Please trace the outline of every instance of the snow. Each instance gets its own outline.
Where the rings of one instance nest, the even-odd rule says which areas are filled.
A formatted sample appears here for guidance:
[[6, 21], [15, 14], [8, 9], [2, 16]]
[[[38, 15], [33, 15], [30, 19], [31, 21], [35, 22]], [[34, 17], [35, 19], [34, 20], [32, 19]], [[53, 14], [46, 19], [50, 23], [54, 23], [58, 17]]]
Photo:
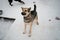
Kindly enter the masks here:
[[[32, 1], [31, 0], [24, 0], [24, 1], [26, 4], [23, 4], [16, 2], [15, 1], [12, 3], [14, 6], [11, 7], [10, 5], [9, 5], [7, 0], [0, 0], [0, 3], [2, 3], [0, 4], [1, 5], [0, 8], [1, 10], [3, 10], [3, 15], [0, 15], [0, 16], [3, 16], [3, 17], [15, 18], [16, 19], [13, 24], [11, 23], [12, 24], [11, 27], [10, 26], [8, 31], [6, 30], [6, 33], [2, 35], [6, 35], [3, 38], [1, 38], [1, 40], [60, 40], [60, 20], [58, 21], [58, 20], [55, 20], [55, 17], [57, 17], [57, 16], [60, 17], [60, 0], [32, 0]], [[38, 21], [39, 21], [39, 25], [33, 24], [33, 27], [32, 27], [32, 36], [31, 37], [28, 37], [28, 32], [26, 34], [22, 34], [23, 33], [23, 28], [24, 28], [23, 18], [22, 15], [20, 13], [21, 13], [21, 7], [31, 7], [31, 10], [33, 10], [33, 5], [35, 5], [33, 4], [33, 1], [35, 1], [37, 6], [38, 18], [40, 19]], [[27, 27], [27, 31], [29, 31], [29, 27]], [[0, 30], [0, 31], [5, 32], [4, 30]], [[6, 25], [4, 22], [2, 25], [5, 24]], [[51, 21], [48, 20], [51, 19]], [[1, 21], [0, 21], [0, 24], [1, 24]], [[1, 29], [4, 29], [1, 27]], [[8, 29], [8, 27], [5, 28]], [[7, 24], [7, 25], [9, 25]], [[2, 4], [2, 5], [1, 4]], [[1, 25], [0, 25], [1, 26]], [[1, 35], [1, 34], [0, 35]]]
[[2, 18], [0, 18], [0, 40], [1, 40], [5, 37], [7, 33], [10, 28], [10, 27], [14, 21], [12, 20], [6, 20]]

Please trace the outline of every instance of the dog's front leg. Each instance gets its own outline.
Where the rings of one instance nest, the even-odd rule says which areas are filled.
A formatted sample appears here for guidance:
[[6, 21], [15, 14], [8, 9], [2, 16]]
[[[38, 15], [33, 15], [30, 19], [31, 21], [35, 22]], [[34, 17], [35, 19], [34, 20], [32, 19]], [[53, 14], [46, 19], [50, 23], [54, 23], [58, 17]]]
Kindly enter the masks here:
[[31, 37], [32, 27], [32, 22], [30, 22], [30, 26], [29, 35], [27, 36]]
[[27, 33], [26, 32], [26, 23], [24, 23], [24, 27], [25, 25], [24, 30], [23, 34]]

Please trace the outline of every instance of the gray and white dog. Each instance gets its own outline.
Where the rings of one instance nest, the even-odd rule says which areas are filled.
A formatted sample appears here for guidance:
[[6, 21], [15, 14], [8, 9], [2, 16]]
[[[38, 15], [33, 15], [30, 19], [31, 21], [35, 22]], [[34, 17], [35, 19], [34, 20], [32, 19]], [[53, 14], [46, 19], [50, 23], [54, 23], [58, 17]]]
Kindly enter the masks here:
[[30, 25], [29, 36], [30, 37], [31, 37], [32, 27], [32, 23], [35, 21], [37, 25], [39, 24], [38, 21], [38, 16], [36, 10], [36, 4], [34, 4], [34, 10], [31, 11], [31, 8], [32, 7], [28, 8], [21, 7], [22, 9], [21, 15], [22, 13], [24, 20], [24, 25], [25, 23], [24, 27], [25, 26], [23, 34], [27, 33], [26, 32], [26, 25], [29, 24]]

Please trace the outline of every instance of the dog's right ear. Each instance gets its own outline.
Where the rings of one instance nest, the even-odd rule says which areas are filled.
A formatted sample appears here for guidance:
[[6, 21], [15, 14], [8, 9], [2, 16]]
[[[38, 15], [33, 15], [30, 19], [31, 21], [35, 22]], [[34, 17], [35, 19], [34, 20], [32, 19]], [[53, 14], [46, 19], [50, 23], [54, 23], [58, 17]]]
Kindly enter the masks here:
[[29, 9], [30, 12], [31, 8], [31, 6]]

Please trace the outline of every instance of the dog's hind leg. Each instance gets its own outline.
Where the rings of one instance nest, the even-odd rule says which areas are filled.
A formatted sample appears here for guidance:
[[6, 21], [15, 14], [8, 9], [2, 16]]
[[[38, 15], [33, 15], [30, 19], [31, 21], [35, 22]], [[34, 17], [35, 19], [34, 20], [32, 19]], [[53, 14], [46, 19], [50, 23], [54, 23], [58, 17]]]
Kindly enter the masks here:
[[10, 5], [13, 6], [11, 3], [13, 2], [9, 2]]
[[13, 6], [11, 3], [14, 1], [12, 0], [8, 0], [9, 4], [9, 5]]
[[38, 16], [36, 16], [35, 21], [37, 25], [39, 25], [38, 18]]
[[26, 32], [26, 23], [24, 23], [24, 27], [25, 25], [24, 30], [23, 34], [27, 33]]

